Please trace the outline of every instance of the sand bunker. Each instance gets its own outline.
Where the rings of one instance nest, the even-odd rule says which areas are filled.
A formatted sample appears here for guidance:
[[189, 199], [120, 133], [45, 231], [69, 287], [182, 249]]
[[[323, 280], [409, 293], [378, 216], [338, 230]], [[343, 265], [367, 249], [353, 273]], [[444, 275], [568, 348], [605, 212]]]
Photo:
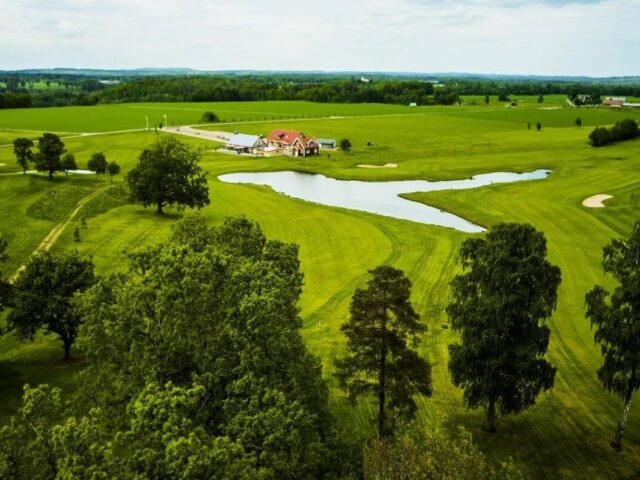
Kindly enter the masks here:
[[384, 165], [379, 165], [361, 164], [357, 165], [359, 169], [360, 168], [367, 168], [371, 169], [384, 168], [397, 168], [398, 165], [394, 163], [388, 163]]
[[583, 206], [590, 208], [604, 208], [605, 206], [603, 202], [613, 197], [607, 194], [599, 194], [587, 198], [582, 202]]

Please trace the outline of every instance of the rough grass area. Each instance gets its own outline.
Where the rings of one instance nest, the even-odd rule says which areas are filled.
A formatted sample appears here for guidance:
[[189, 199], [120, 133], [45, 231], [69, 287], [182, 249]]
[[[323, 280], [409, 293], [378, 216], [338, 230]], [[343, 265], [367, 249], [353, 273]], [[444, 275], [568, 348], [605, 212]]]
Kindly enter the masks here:
[[29, 206], [26, 212], [27, 215], [35, 219], [46, 220], [52, 222], [60, 222], [71, 212], [81, 199], [88, 195], [94, 190], [92, 186], [68, 185], [64, 185], [57, 188], [50, 190]]

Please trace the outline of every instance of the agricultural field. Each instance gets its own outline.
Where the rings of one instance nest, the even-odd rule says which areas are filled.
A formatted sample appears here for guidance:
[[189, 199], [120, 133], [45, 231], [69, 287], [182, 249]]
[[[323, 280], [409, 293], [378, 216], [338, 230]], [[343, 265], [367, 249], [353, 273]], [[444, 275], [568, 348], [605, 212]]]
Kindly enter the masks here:
[[[622, 409], [621, 401], [603, 391], [594, 374], [602, 360], [584, 313], [584, 294], [596, 284], [612, 285], [601, 271], [601, 248], [612, 239], [628, 235], [635, 219], [640, 218], [640, 139], [594, 150], [586, 140], [592, 127], [610, 125], [624, 118], [640, 119], [640, 112], [605, 109], [573, 109], [564, 106], [564, 97], [547, 96], [541, 105], [534, 96], [520, 99], [521, 106], [508, 108], [493, 99], [487, 107], [479, 96], [477, 104], [460, 107], [416, 107], [385, 105], [341, 105], [283, 102], [176, 104], [129, 104], [0, 111], [0, 235], [9, 241], [8, 260], [0, 269], [5, 276], [12, 276], [55, 226], [67, 220], [80, 201], [95, 193], [63, 231], [52, 247], [54, 251], [75, 250], [92, 256], [99, 273], [126, 270], [125, 249], [166, 239], [172, 223], [184, 214], [171, 209], [163, 216], [128, 203], [122, 180], [143, 149], [165, 133], [152, 127], [166, 120], [169, 125], [197, 125], [204, 111], [216, 111], [222, 123], [200, 128], [263, 134], [277, 127], [298, 129], [321, 138], [349, 138], [354, 146], [352, 153], [326, 152], [312, 158], [251, 158], [215, 153], [218, 144], [199, 139], [180, 137], [202, 151], [202, 166], [208, 173], [211, 203], [202, 213], [212, 225], [231, 215], [244, 215], [259, 222], [268, 236], [300, 245], [300, 258], [306, 282], [300, 307], [304, 323], [303, 336], [311, 351], [322, 359], [324, 375], [331, 385], [331, 404], [343, 430], [356, 437], [373, 434], [374, 404], [362, 400], [353, 408], [336, 384], [333, 361], [345, 348], [340, 326], [346, 319], [353, 289], [364, 284], [367, 270], [385, 262], [404, 270], [413, 283], [413, 300], [428, 330], [419, 349], [433, 365], [434, 396], [420, 399], [416, 428], [440, 423], [453, 432], [459, 424], [470, 430], [481, 449], [496, 460], [511, 456], [530, 479], [632, 479], [640, 476], [640, 405], [632, 405], [623, 452], [611, 450], [609, 442]], [[536, 406], [521, 414], [501, 419], [495, 436], [482, 431], [483, 412], [466, 410], [447, 370], [447, 345], [457, 338], [448, 327], [444, 309], [449, 300], [449, 282], [458, 271], [457, 252], [467, 234], [450, 229], [313, 204], [283, 196], [263, 186], [225, 184], [216, 178], [223, 173], [290, 170], [321, 173], [333, 178], [378, 181], [407, 179], [452, 180], [495, 171], [523, 172], [542, 168], [553, 170], [549, 179], [468, 190], [408, 194], [407, 198], [446, 210], [485, 227], [504, 221], [528, 222], [546, 234], [550, 261], [563, 270], [557, 309], [550, 322], [551, 336], [548, 359], [558, 370], [554, 388], [540, 397]], [[82, 352], [65, 364], [58, 341], [42, 336], [23, 344], [9, 334], [0, 338], [0, 421], [6, 422], [19, 408], [22, 385], [46, 382], [73, 391], [75, 373], [83, 368]], [[18, 136], [37, 137], [40, 131], [58, 132], [83, 169], [91, 154], [99, 150], [122, 166], [123, 172], [113, 180], [80, 175], [58, 175], [51, 183], [44, 176], [20, 174], [9, 143]], [[585, 198], [602, 192], [613, 196], [604, 209], [589, 209], [581, 205]], [[398, 168], [362, 169], [359, 164], [382, 165], [392, 161]], [[72, 232], [78, 226], [82, 240], [75, 243]], [[583, 127], [574, 126], [579, 116]], [[146, 116], [152, 128], [146, 131]]]

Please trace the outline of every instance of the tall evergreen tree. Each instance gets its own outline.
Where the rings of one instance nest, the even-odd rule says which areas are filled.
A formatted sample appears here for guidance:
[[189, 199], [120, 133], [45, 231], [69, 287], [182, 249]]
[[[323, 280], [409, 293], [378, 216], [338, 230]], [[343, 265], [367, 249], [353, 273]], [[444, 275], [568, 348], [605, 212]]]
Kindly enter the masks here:
[[597, 286], [586, 295], [586, 315], [595, 329], [594, 339], [600, 346], [604, 362], [597, 372], [598, 379], [606, 390], [614, 393], [624, 401], [623, 412], [611, 445], [620, 450], [633, 394], [640, 388], [640, 220], [634, 226], [631, 236], [626, 240], [614, 240], [603, 249], [603, 270], [611, 275], [619, 283], [611, 295], [603, 286]]
[[378, 401], [378, 437], [386, 437], [392, 430], [387, 419], [387, 409], [395, 410], [406, 418], [411, 418], [417, 408], [412, 395], [419, 394], [430, 396], [432, 392], [431, 366], [411, 348], [418, 345], [418, 336], [427, 329], [419, 323], [419, 318], [410, 301], [411, 284], [402, 271], [383, 264], [371, 271], [372, 277], [365, 289], [357, 289], [353, 296], [350, 308], [351, 319], [340, 328], [347, 337], [347, 353], [345, 357], [336, 361], [338, 379], [353, 400], [366, 393], [375, 393]]
[[459, 253], [465, 273], [455, 277], [452, 283], [452, 301], [446, 309], [453, 329], [461, 334], [461, 343], [449, 345], [449, 367], [454, 385], [464, 389], [464, 401], [469, 408], [486, 407], [485, 430], [495, 432], [496, 407], [502, 415], [519, 412], [534, 404], [539, 393], [553, 386], [556, 369], [543, 358], [548, 346], [550, 331], [544, 323], [555, 309], [561, 276], [559, 268], [546, 261], [546, 240], [543, 233], [536, 231], [532, 226], [512, 223], [496, 225], [484, 238], [469, 238], [463, 244]]

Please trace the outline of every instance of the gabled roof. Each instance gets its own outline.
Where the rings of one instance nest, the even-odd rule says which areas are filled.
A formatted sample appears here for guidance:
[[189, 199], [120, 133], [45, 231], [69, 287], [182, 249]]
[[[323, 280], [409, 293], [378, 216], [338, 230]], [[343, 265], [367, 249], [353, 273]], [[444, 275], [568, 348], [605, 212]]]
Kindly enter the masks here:
[[261, 137], [257, 135], [237, 134], [233, 134], [230, 138], [227, 143], [228, 146], [251, 148], [255, 147], [259, 143], [261, 142]]
[[304, 137], [303, 133], [298, 131], [289, 130], [275, 129], [270, 133], [268, 137], [269, 141], [280, 142], [286, 144], [292, 144], [297, 138]]

